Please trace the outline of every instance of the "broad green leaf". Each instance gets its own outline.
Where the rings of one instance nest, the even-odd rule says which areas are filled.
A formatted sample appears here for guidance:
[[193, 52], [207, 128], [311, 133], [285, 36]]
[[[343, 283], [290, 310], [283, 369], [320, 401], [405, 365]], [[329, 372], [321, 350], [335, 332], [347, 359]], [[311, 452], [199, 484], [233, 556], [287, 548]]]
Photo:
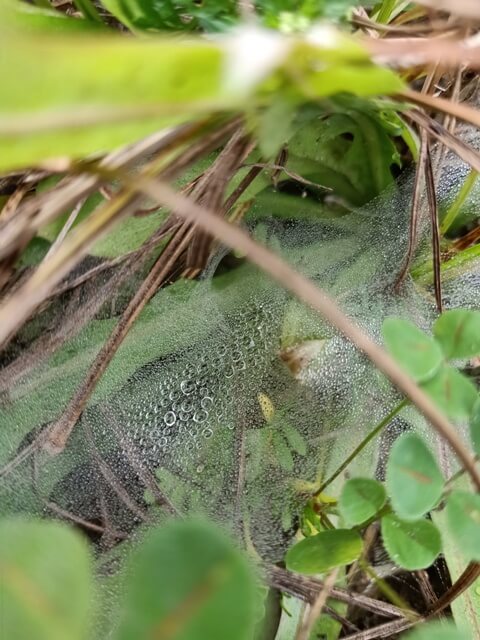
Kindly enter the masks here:
[[447, 523], [452, 537], [456, 540], [464, 555], [469, 560], [480, 561], [480, 495], [471, 493], [464, 491], [455, 491], [449, 496], [446, 507], [446, 513]]
[[420, 625], [413, 631], [405, 635], [405, 640], [471, 640], [471, 635], [467, 632], [456, 627], [452, 622], [440, 621], [429, 622], [429, 623]]
[[327, 117], [320, 113], [314, 118], [307, 118], [305, 123], [292, 138], [289, 144], [288, 168], [306, 177], [313, 182], [332, 188], [337, 195], [354, 205], [362, 205], [383, 191], [392, 183], [391, 164], [398, 164], [398, 155], [390, 134], [385, 127], [380, 113], [373, 111], [366, 100], [352, 98], [334, 103], [335, 112]]
[[92, 566], [87, 546], [78, 534], [61, 524], [36, 520], [24, 520], [19, 518], [0, 521], [0, 598], [2, 612], [0, 625], [2, 638], [13, 640], [24, 640], [28, 638], [40, 640], [79, 640], [88, 638], [89, 618], [93, 596]]
[[424, 390], [447, 416], [451, 418], [460, 420], [469, 418], [472, 412], [478, 397], [478, 391], [470, 380], [452, 367], [445, 365], [440, 370], [432, 379], [422, 385]]
[[381, 523], [381, 529], [384, 546], [390, 557], [397, 565], [409, 570], [421, 569], [430, 566], [441, 551], [441, 538], [438, 530], [429, 520], [420, 520], [412, 522], [403, 521], [393, 515], [389, 515], [382, 518]]
[[349, 529], [337, 529], [324, 531], [300, 541], [288, 550], [285, 560], [288, 569], [305, 574], [311, 574], [322, 573], [336, 567], [349, 564], [359, 557], [363, 548], [363, 541], [358, 533]]
[[124, 616], [117, 636], [122, 640], [149, 640], [154, 637], [179, 640], [248, 640], [251, 636], [254, 622], [256, 587], [254, 576], [245, 558], [222, 533], [206, 523], [185, 521], [170, 523], [151, 532], [132, 557], [126, 595], [124, 603]]
[[480, 398], [478, 398], [475, 404], [471, 415], [470, 422], [470, 437], [474, 451], [476, 455], [480, 456]]
[[[49, 158], [76, 157], [95, 152], [101, 152], [166, 126], [190, 119], [200, 113], [246, 109], [265, 104], [272, 95], [278, 96], [279, 81], [283, 85], [293, 101], [301, 102], [306, 97], [323, 97], [346, 91], [369, 95], [398, 92], [404, 85], [394, 72], [374, 65], [360, 44], [330, 27], [310, 34], [308, 38], [288, 38], [260, 29], [246, 28], [221, 40], [208, 41], [199, 37], [150, 39], [128, 38], [121, 35], [106, 35], [100, 39], [89, 36], [65, 37], [27, 36], [23, 30], [3, 25], [0, 10], [0, 28], [4, 55], [0, 59], [0, 170], [38, 163]], [[353, 74], [359, 81], [352, 87]]]
[[396, 513], [404, 520], [416, 520], [432, 509], [441, 497], [444, 484], [444, 480], [435, 458], [423, 440], [413, 433], [407, 433], [400, 436], [394, 444], [391, 450], [387, 465], [386, 476], [386, 485], [392, 505]]
[[437, 320], [434, 325], [434, 334], [437, 340], [441, 345], [446, 357], [449, 358], [467, 358], [472, 357], [480, 353], [480, 312], [466, 309], [455, 309], [444, 312]]
[[386, 319], [383, 325], [383, 335], [387, 349], [403, 369], [417, 381], [421, 382], [431, 379], [440, 368], [443, 360], [443, 355], [441, 349], [434, 339], [428, 336], [411, 322], [402, 318], [392, 317]]
[[339, 499], [339, 505], [340, 512], [348, 526], [353, 526], [361, 524], [376, 514], [382, 508], [386, 501], [386, 493], [382, 484], [375, 480], [367, 478], [354, 478], [347, 481], [344, 486]]
[[[1, 153], [0, 169], [28, 164], [59, 156], [79, 156], [108, 149], [205, 110], [205, 104], [214, 101], [219, 108], [231, 105], [231, 101], [223, 89], [223, 60], [221, 48], [216, 44], [198, 40], [143, 40], [110, 35], [94, 39], [88, 36], [70, 38], [37, 36], [26, 37], [21, 33], [7, 31], [1, 33], [3, 54], [0, 58], [0, 73], [2, 80], [0, 91], [0, 149], [8, 149], [8, 153]], [[28, 84], [22, 80], [29, 77]]]

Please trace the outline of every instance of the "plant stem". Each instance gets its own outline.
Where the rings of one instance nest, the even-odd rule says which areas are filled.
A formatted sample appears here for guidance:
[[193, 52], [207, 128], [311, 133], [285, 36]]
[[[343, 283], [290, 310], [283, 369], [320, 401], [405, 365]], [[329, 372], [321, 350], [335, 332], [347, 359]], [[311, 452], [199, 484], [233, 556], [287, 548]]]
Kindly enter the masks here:
[[376, 19], [378, 23], [385, 24], [389, 22], [391, 15], [395, 8], [396, 0], [383, 0], [382, 5], [379, 11]]
[[318, 495], [324, 491], [326, 487], [332, 483], [347, 467], [364, 448], [391, 422], [391, 420], [409, 403], [405, 398], [367, 435], [353, 451], [327, 480], [325, 480], [317, 491], [315, 495]]
[[447, 232], [454, 222], [466, 200], [475, 184], [478, 177], [478, 172], [472, 169], [467, 176], [457, 196], [447, 212], [440, 226], [440, 230], [443, 236]]
[[[447, 280], [449, 272], [454, 276], [457, 269], [460, 269], [474, 260], [480, 257], [480, 245], [476, 244], [463, 250], [455, 255], [447, 261], [441, 264], [440, 270]], [[433, 270], [430, 262], [420, 265], [411, 272], [413, 279], [419, 284], [424, 285], [431, 284], [433, 280]]]

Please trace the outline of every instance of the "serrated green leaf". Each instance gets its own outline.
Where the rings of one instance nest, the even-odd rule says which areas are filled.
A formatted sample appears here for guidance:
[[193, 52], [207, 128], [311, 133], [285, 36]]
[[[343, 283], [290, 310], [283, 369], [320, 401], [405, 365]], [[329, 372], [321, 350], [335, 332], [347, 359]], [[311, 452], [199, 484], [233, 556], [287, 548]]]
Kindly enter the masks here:
[[348, 526], [353, 526], [361, 524], [376, 514], [382, 508], [386, 501], [386, 493], [382, 484], [375, 480], [367, 478], [354, 478], [347, 481], [342, 490], [339, 500], [339, 505], [340, 512]]
[[439, 346], [434, 339], [428, 336], [411, 322], [402, 318], [392, 317], [386, 319], [383, 325], [383, 335], [387, 349], [400, 366], [414, 379], [419, 382], [426, 381], [432, 378], [440, 368], [443, 360], [443, 354]]
[[413, 433], [407, 433], [400, 436], [393, 445], [387, 464], [386, 477], [386, 485], [392, 505], [396, 513], [404, 520], [416, 520], [432, 509], [441, 497], [444, 484], [444, 480], [435, 458], [423, 440]]
[[480, 353], [480, 312], [466, 309], [455, 309], [444, 312], [436, 321], [433, 328], [435, 337], [440, 344], [447, 358], [467, 358], [472, 357]]
[[471, 560], [480, 561], [480, 495], [476, 495], [465, 491], [455, 491], [449, 496], [446, 507], [446, 514], [447, 524], [451, 534], [458, 544], [467, 560]]
[[389, 515], [382, 518], [381, 523], [381, 530], [384, 545], [390, 557], [397, 565], [409, 570], [416, 570], [430, 566], [441, 551], [441, 538], [438, 530], [429, 520], [420, 520], [412, 522], [403, 521], [393, 515]]
[[2, 604], [1, 636], [10, 640], [23, 640], [27, 638], [38, 640], [86, 640], [89, 624], [89, 616], [93, 599], [92, 563], [86, 543], [77, 533], [61, 524], [36, 520], [11, 519], [0, 522], [0, 600]]
[[201, 522], [173, 522], [151, 532], [132, 558], [123, 615], [118, 634], [119, 640], [146, 640], [155, 637], [176, 640], [247, 640], [251, 637], [254, 623], [255, 605], [254, 599], [258, 596], [254, 576], [245, 558], [223, 534], [211, 526]]
[[433, 378], [422, 385], [424, 390], [447, 416], [451, 418], [460, 420], [469, 418], [472, 412], [478, 397], [478, 391], [470, 380], [452, 367], [445, 365], [440, 370]]
[[286, 555], [286, 564], [288, 569], [309, 575], [310, 574], [322, 573], [336, 567], [349, 564], [359, 557], [363, 548], [363, 541], [357, 532], [349, 529], [336, 529], [322, 532], [318, 534], [304, 539], [289, 549]]

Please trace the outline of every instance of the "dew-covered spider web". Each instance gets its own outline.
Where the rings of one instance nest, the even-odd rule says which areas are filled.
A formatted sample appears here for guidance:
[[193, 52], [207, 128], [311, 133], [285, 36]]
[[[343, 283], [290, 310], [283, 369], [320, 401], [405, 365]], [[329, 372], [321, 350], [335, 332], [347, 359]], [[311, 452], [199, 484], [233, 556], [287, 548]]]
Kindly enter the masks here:
[[[232, 531], [241, 544], [265, 558], [279, 559], [289, 543], [307, 494], [311, 494], [401, 399], [395, 390], [347, 340], [240, 257], [235, 267], [225, 268], [225, 251], [219, 250], [200, 281], [177, 283], [160, 291], [146, 308], [100, 382], [64, 451], [56, 456], [37, 451], [2, 476], [1, 501], [3, 513], [34, 513], [73, 520], [107, 548], [168, 517], [201, 514], [213, 519]], [[340, 216], [301, 219], [301, 198], [294, 221], [276, 218], [273, 211], [250, 211], [250, 231], [335, 297], [345, 312], [379, 342], [383, 319], [389, 315], [404, 315], [428, 331], [436, 314], [431, 284], [407, 278], [398, 291], [394, 286], [406, 255], [413, 179], [410, 175], [365, 208]], [[116, 321], [115, 310], [137, 283], [131, 282], [96, 311], [79, 333], [59, 342], [58, 348], [19, 375], [2, 376], [0, 463], [5, 465], [34, 438], [40, 428], [59, 417]], [[384, 453], [391, 438], [407, 427], [425, 427], [415, 410], [406, 408], [393, 420], [383, 437], [375, 439], [348, 468], [348, 474], [381, 475]], [[480, 308], [480, 265], [478, 259], [446, 274], [443, 285], [445, 306]], [[445, 205], [454, 200], [469, 169], [448, 155], [439, 183], [439, 199]], [[91, 290], [77, 290], [52, 315], [31, 321], [30, 332], [67, 320], [73, 309], [87, 308]], [[424, 211], [415, 261], [421, 266], [430, 257], [428, 216]], [[28, 331], [18, 341], [4, 371], [29, 350]], [[477, 211], [480, 189], [475, 188], [467, 203], [473, 212]], [[111, 273], [92, 288], [107, 286]], [[335, 484], [327, 489], [335, 495]]]

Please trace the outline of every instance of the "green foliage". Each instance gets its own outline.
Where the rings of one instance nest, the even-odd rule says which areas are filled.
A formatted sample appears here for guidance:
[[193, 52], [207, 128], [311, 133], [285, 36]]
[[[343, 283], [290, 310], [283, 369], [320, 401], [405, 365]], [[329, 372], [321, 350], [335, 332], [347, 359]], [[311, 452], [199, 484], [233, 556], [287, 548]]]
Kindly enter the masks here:
[[383, 516], [381, 523], [381, 530], [384, 545], [389, 555], [396, 564], [408, 570], [416, 570], [430, 566], [441, 551], [441, 538], [438, 530], [429, 520], [404, 521], [393, 515]]
[[[123, 640], [163, 637], [173, 640], [249, 640], [252, 636], [258, 602], [259, 589], [253, 572], [245, 558], [219, 530], [203, 522], [172, 522], [150, 532], [130, 558], [125, 593], [121, 596], [120, 619], [113, 637]], [[86, 640], [92, 630], [93, 616], [92, 605], [95, 600], [92, 562], [85, 542], [65, 525], [33, 520], [12, 519], [0, 521], [0, 596], [2, 603], [2, 631], [9, 640], [32, 638], [36, 640]]]
[[245, 640], [251, 636], [254, 620], [254, 599], [256, 587], [251, 571], [244, 558], [221, 533], [205, 523], [195, 522], [173, 522], [168, 525], [152, 532], [131, 559], [131, 572], [124, 604], [124, 615], [118, 636], [122, 640], [140, 640], [155, 637], [168, 637], [174, 640], [223, 640], [228, 637], [234, 640]]
[[411, 322], [401, 318], [387, 318], [383, 325], [383, 333], [387, 349], [406, 372], [419, 382], [431, 379], [437, 372], [442, 364], [443, 356], [441, 349], [434, 339], [426, 335]]
[[303, 539], [288, 550], [285, 560], [288, 569], [306, 574], [322, 573], [336, 567], [351, 563], [359, 557], [363, 548], [363, 540], [357, 532], [347, 529], [336, 529], [323, 531], [315, 535]]
[[426, 335], [412, 323], [401, 318], [388, 318], [383, 325], [383, 334], [387, 348], [400, 365], [415, 379], [419, 382], [424, 390], [448, 417], [457, 420], [470, 418], [479, 395], [474, 385], [459, 371], [445, 362], [445, 358], [453, 358], [466, 357], [462, 354], [475, 355], [478, 351], [478, 333], [479, 313], [465, 310], [446, 311], [436, 322], [434, 328], [436, 339]]
[[336, 98], [333, 104], [333, 113], [329, 114], [314, 112], [298, 130], [289, 142], [289, 167], [316, 183], [332, 189], [336, 195], [345, 199], [349, 204], [357, 206], [364, 204], [386, 189], [393, 182], [391, 166], [399, 163], [398, 154], [391, 137], [381, 118], [379, 111], [366, 101], [351, 97]]
[[438, 621], [434, 621], [417, 627], [411, 632], [405, 635], [405, 640], [470, 640], [471, 636], [466, 631], [458, 629], [452, 622]]
[[123, 23], [133, 30], [157, 30], [194, 31], [201, 29], [208, 31], [221, 31], [234, 22], [237, 17], [237, 4], [232, 0], [212, 0], [208, 2], [196, 2], [192, 0], [164, 0], [160, 2], [153, 2], [149, 0], [102, 0], [102, 4]]
[[[101, 152], [161, 128], [208, 112], [250, 110], [285, 95], [295, 103], [345, 92], [365, 96], [395, 93], [402, 89], [403, 83], [394, 72], [374, 64], [356, 41], [330, 27], [309, 39], [285, 39], [267, 32], [249, 32], [218, 41], [209, 41], [193, 36], [189, 39], [134, 39], [112, 34], [100, 39], [88, 36], [71, 38], [48, 36], [28, 37], [23, 29], [2, 22], [3, 8], [0, 12], [0, 26], [4, 54], [0, 60], [1, 87], [0, 92], [0, 169], [36, 164], [50, 157], [78, 157], [94, 152]], [[371, 150], [369, 166], [375, 168], [372, 178], [378, 186], [384, 184], [388, 171], [371, 141], [376, 137], [383, 145], [392, 144], [387, 135], [382, 138], [375, 120], [368, 113], [337, 115], [334, 134], [337, 138], [354, 125], [357, 134], [348, 159], [362, 148], [362, 135], [366, 130]], [[258, 39], [258, 52], [266, 46], [279, 50], [273, 59], [251, 59], [252, 36]], [[365, 169], [356, 181], [358, 187], [367, 176], [366, 190], [371, 186], [369, 172]], [[141, 2], [142, 10], [154, 6]], [[28, 75], [29, 83], [22, 81]]]
[[69, 17], [64, 13], [54, 10], [52, 6], [48, 3], [48, 8], [33, 6], [21, 0], [2, 0], [1, 10], [2, 22], [3, 27], [9, 26], [22, 29], [25, 33], [40, 34], [54, 33], [67, 35], [94, 31], [107, 33], [107, 28], [97, 22], [77, 19]]
[[393, 445], [388, 462], [386, 480], [388, 492], [395, 512], [404, 520], [416, 520], [432, 509], [437, 503], [442, 493], [444, 480], [435, 458], [422, 439], [412, 433], [406, 433], [399, 437]]
[[478, 391], [469, 379], [452, 367], [445, 365], [440, 370], [436, 376], [423, 385], [424, 390], [436, 403], [441, 410], [449, 417], [456, 420], [468, 419], [472, 412], [478, 396]]
[[87, 638], [91, 619], [92, 591], [91, 558], [85, 543], [79, 536], [63, 525], [43, 521], [12, 519], [0, 521], [0, 600], [2, 604], [2, 619], [1, 626], [3, 637], [13, 640], [23, 640], [30, 638], [37, 640], [79, 640]]
[[345, 521], [348, 526], [352, 526], [359, 525], [373, 517], [384, 505], [386, 501], [386, 492], [382, 484], [375, 480], [367, 478], [354, 478], [347, 481], [342, 490], [339, 500], [339, 510]]
[[446, 519], [452, 536], [458, 544], [467, 560], [480, 561], [480, 495], [476, 495], [463, 491], [454, 491], [448, 498], [446, 509]]
[[466, 309], [453, 309], [445, 312], [439, 317], [434, 326], [434, 335], [444, 351], [445, 357], [449, 359], [458, 358], [467, 358], [472, 357], [480, 353], [480, 312]]

